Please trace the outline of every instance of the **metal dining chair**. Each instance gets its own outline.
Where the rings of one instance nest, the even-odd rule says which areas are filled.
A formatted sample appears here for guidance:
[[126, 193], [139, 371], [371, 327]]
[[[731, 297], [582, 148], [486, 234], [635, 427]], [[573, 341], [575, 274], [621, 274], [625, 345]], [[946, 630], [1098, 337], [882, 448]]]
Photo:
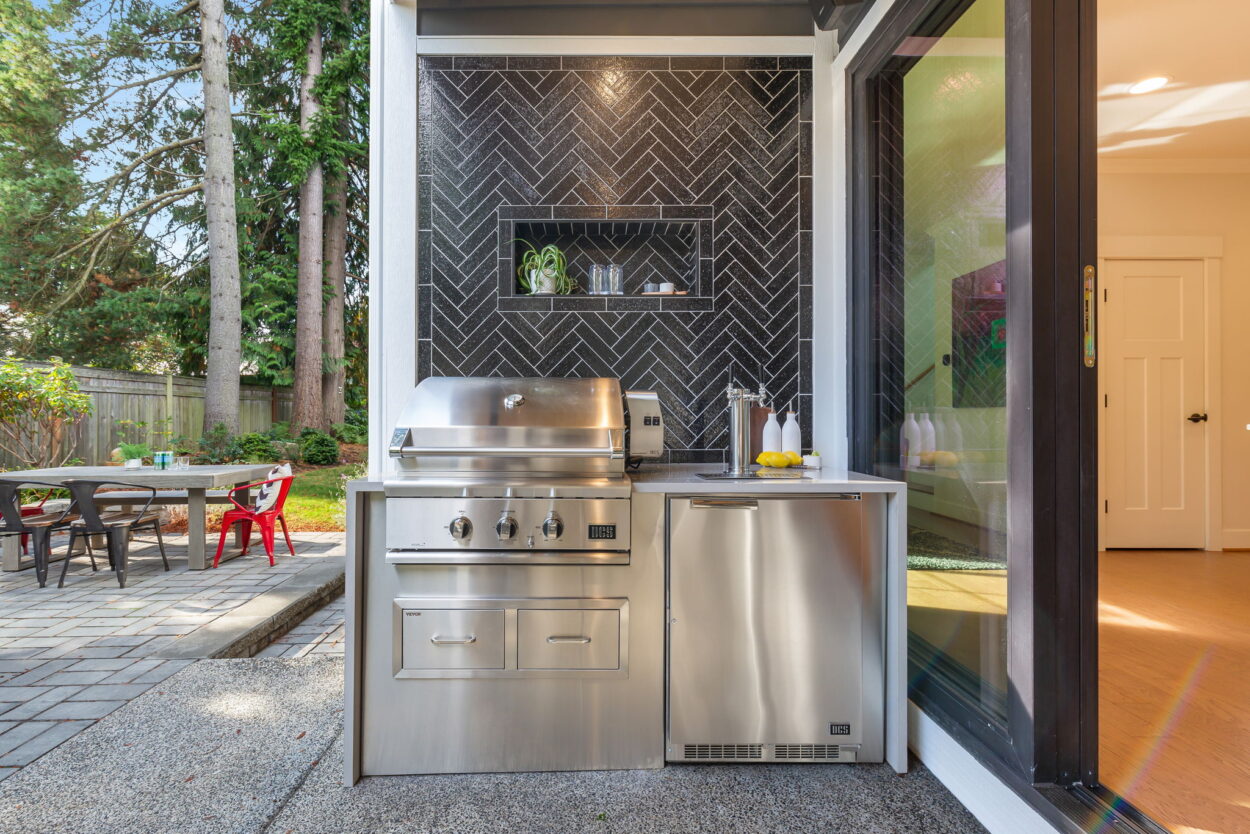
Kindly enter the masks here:
[[[109, 562], [115, 573], [120, 587], [125, 588], [128, 568], [129, 542], [132, 532], [149, 527], [154, 530], [165, 571], [170, 570], [162, 538], [159, 510], [150, 510], [150, 506], [156, 495], [156, 488], [113, 482], [70, 478], [63, 483], [71, 492], [78, 516], [70, 526], [70, 543], [57, 587], [63, 587], [77, 537], [82, 536], [94, 572], [96, 565], [91, 545], [91, 536], [104, 536], [107, 544]], [[97, 492], [102, 487], [123, 487], [129, 490], [141, 490], [150, 492], [147, 502], [136, 512], [128, 510], [101, 513], [97, 505]], [[103, 493], [101, 503], [107, 505], [107, 493]]]
[[3, 523], [0, 527], [0, 536], [30, 536], [33, 541], [33, 560], [39, 587], [45, 587], [48, 568], [51, 558], [51, 539], [53, 532], [67, 528], [76, 518], [72, 501], [63, 510], [34, 514], [23, 514], [21, 504], [21, 491], [33, 487], [48, 489], [60, 489], [62, 485], [44, 482], [15, 479], [0, 479], [0, 519]]

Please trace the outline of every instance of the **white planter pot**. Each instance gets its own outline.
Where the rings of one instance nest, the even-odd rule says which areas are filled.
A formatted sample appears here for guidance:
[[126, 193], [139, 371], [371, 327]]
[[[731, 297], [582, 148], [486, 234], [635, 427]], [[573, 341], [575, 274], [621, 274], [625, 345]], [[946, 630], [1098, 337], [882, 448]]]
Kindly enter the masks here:
[[141, 458], [135, 458], [133, 459], [129, 459], [124, 462], [124, 469], [141, 469], [143, 463]]
[[556, 276], [553, 271], [545, 270], [530, 270], [529, 274], [531, 294], [555, 294], [557, 291], [557, 285]]

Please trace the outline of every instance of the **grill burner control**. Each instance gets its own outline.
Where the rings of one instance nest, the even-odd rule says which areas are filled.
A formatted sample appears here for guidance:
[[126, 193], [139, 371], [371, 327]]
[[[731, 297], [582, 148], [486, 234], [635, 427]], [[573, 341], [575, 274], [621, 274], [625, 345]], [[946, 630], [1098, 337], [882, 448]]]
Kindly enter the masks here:
[[496, 524], [496, 530], [499, 540], [505, 540], [512, 539], [517, 534], [517, 523], [513, 517], [504, 515]]
[[557, 514], [551, 512], [543, 523], [542, 528], [543, 537], [549, 540], [557, 539], [564, 533], [564, 524]]
[[449, 526], [449, 530], [453, 539], [462, 540], [469, 538], [472, 533], [473, 526], [469, 518], [462, 515], [451, 522]]

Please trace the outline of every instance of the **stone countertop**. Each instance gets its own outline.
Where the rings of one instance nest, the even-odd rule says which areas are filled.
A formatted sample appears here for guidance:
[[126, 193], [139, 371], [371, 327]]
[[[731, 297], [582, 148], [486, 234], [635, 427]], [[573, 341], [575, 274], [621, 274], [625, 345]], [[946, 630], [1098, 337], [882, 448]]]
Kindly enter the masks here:
[[703, 494], [820, 493], [860, 492], [899, 492], [905, 489], [905, 483], [845, 470], [824, 469], [820, 470], [801, 470], [802, 477], [767, 478], [762, 477], [740, 480], [712, 480], [699, 478], [697, 474], [723, 471], [723, 466], [718, 464], [683, 464], [649, 465], [644, 463], [639, 470], [630, 472], [635, 492]]
[[[644, 464], [640, 469], [628, 472], [634, 492], [702, 494], [740, 494], [779, 493], [902, 492], [906, 483], [845, 470], [826, 469], [815, 471], [803, 470], [801, 478], [755, 478], [744, 480], [710, 480], [699, 478], [697, 473], [718, 472], [724, 468], [718, 464]], [[386, 481], [363, 479], [349, 483], [349, 492], [382, 492]]]

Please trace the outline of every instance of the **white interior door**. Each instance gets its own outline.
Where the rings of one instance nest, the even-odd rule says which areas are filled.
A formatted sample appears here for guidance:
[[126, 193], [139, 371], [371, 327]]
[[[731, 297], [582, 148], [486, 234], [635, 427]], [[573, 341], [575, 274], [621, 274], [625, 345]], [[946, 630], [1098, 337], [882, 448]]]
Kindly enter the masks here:
[[1201, 548], [1205, 546], [1206, 478], [1205, 450], [1206, 414], [1204, 382], [1204, 298], [1202, 260], [1108, 260], [1103, 271], [1104, 300], [1101, 319], [1100, 380], [1104, 397], [1103, 546], [1119, 548]]

